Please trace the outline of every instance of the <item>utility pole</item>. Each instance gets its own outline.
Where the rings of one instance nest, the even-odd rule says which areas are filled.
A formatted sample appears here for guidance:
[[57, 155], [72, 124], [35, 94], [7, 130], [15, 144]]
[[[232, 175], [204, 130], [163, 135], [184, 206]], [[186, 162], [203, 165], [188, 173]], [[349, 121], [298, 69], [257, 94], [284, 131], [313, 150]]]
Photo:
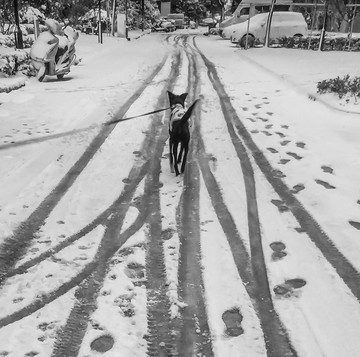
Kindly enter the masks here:
[[319, 44], [319, 49], [317, 49], [321, 51], [323, 50], [323, 46], [325, 38], [326, 27], [328, 14], [329, 0], [325, 0], [324, 16], [323, 20], [323, 24], [321, 32]]
[[14, 11], [16, 28], [15, 37], [15, 42], [16, 48], [21, 49], [23, 49], [23, 39], [19, 21], [18, 2], [18, 0], [13, 0]]
[[142, 31], [144, 31], [145, 17], [145, 6], [144, 1], [146, 0], [141, 0], [141, 4], [142, 20]]
[[265, 47], [269, 47], [270, 33], [271, 29], [271, 25], [274, 9], [275, 4], [276, 0], [272, 0], [272, 1], [269, 13], [268, 18], [266, 25], [265, 40]]
[[127, 40], [129, 40], [128, 35], [128, 0], [125, 0], [125, 36]]
[[103, 42], [102, 35], [102, 31], [101, 14], [101, 0], [98, 0], [98, 42], [102, 44]]
[[116, 4], [116, 0], [113, 0], [112, 13], [112, 18], [111, 31], [111, 35], [114, 36], [115, 34], [115, 18]]

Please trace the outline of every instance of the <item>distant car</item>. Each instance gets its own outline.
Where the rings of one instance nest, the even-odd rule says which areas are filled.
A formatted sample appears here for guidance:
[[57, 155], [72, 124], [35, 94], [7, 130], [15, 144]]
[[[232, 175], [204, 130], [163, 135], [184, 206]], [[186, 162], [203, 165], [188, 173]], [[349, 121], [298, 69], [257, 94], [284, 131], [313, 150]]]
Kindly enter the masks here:
[[167, 19], [170, 21], [174, 21], [174, 26], [175, 24], [176, 29], [183, 29], [185, 26], [185, 17], [183, 13], [170, 13], [167, 15]]
[[199, 23], [200, 26], [206, 26], [215, 27], [217, 23], [216, 19], [210, 18], [204, 18], [206, 19], [202, 19]]
[[[307, 24], [302, 14], [297, 12], [280, 11], [273, 14], [270, 31], [270, 38], [273, 39], [284, 37], [301, 36], [307, 36]], [[254, 16], [250, 19], [248, 43], [249, 47], [253, 46], [255, 39], [259, 39], [263, 43], [265, 39], [266, 26], [269, 14], [270, 13], [262, 13]], [[238, 44], [243, 47], [245, 47], [247, 32], [248, 21], [231, 26], [232, 30], [230, 37], [231, 42]], [[223, 32], [224, 34], [225, 28]]]
[[165, 19], [162, 19], [156, 23], [152, 28], [152, 31], [155, 32], [163, 32], [161, 31], [167, 32], [171, 32], [176, 30], [176, 25], [175, 27], [174, 21], [170, 21]]
[[190, 29], [196, 29], [196, 22], [190, 20], [189, 23], [189, 25], [188, 25]]

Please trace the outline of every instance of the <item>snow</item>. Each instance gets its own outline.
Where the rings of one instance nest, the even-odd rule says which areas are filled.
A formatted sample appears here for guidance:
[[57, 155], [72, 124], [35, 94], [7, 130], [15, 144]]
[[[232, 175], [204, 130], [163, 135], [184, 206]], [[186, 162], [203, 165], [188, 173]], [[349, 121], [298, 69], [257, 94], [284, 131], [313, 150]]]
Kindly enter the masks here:
[[[281, 171], [288, 187], [304, 186], [296, 195], [340, 251], [359, 272], [359, 231], [348, 222], [360, 222], [359, 156], [360, 107], [353, 99], [339, 100], [336, 96], [315, 94], [317, 81], [345, 75], [360, 76], [359, 54], [350, 52], [327, 52], [262, 48], [242, 50], [219, 38], [199, 35], [195, 38], [200, 50], [215, 64], [235, 109], [256, 143], [274, 168]], [[0, 242], [10, 235], [48, 196], [78, 160], [106, 121], [121, 115], [118, 111], [145, 81], [150, 73], [173, 47], [162, 34], [132, 33], [132, 41], [104, 36], [104, 44], [97, 44], [97, 36], [81, 35], [76, 47], [80, 62], [62, 82], [48, 76], [42, 84], [32, 77], [18, 90], [0, 93]], [[298, 223], [289, 211], [281, 213], [271, 201], [280, 199], [253, 160], [264, 254], [274, 306], [290, 335], [291, 341], [300, 357], [318, 357], [359, 356], [358, 323], [360, 319], [359, 302], [307, 235], [296, 230]], [[120, 195], [135, 161], [140, 164], [143, 159], [138, 151], [147, 133], [151, 116], [123, 122], [115, 128], [59, 202], [46, 216], [26, 256], [17, 263], [17, 267], [55, 248], [71, 236], [75, 241], [22, 273], [9, 278], [0, 290], [0, 319], [29, 306], [40, 296], [48, 296], [62, 283], [70, 280], [90, 263], [97, 253], [105, 232], [104, 222], [114, 218], [109, 210]], [[237, 356], [239, 352], [252, 357], [266, 356], [266, 349], [259, 319], [238, 273], [227, 241], [202, 178], [200, 188], [201, 255], [207, 312], [215, 357]], [[146, 286], [128, 269], [131, 265], [145, 268], [145, 246], [147, 242], [147, 226], [139, 228], [113, 256], [78, 354], [82, 357], [100, 355], [89, 348], [95, 338], [108, 334], [115, 337], [114, 346], [105, 356], [145, 356], [147, 351]], [[235, 224], [246, 250], [250, 255], [245, 192], [242, 169], [222, 117], [220, 102], [209, 81], [206, 67], [201, 64], [201, 131], [210, 161], [210, 168], [222, 190], [224, 201], [235, 219]], [[25, 356], [32, 352], [42, 357], [51, 356], [56, 337], [76, 301], [73, 288], [19, 321], [15, 320], [0, 329], [0, 355], [12, 357]], [[170, 172], [165, 151], [161, 160], [160, 201], [164, 239], [164, 254], [171, 319], [176, 319], [185, 305], [177, 296], [179, 252], [176, 211], [183, 187], [182, 177], [176, 177]], [[169, 77], [172, 63], [169, 57], [156, 78], [127, 110], [125, 118], [153, 110]], [[223, 311], [238, 307], [243, 316], [242, 327], [246, 333], [236, 337], [227, 337], [221, 316]], [[120, 234], [133, 224], [140, 213], [135, 200], [144, 194], [143, 179], [134, 194]], [[287, 279], [304, 278], [306, 285], [282, 297], [272, 290]], [[281, 241], [285, 244], [286, 259], [273, 260], [270, 244]], [[5, 144], [72, 132], [75, 134], [8, 148]], [[188, 71], [181, 69], [173, 92], [179, 94], [186, 91]], [[188, 66], [187, 56], [183, 55], [182, 69]], [[89, 231], [77, 237], [85, 226]]]

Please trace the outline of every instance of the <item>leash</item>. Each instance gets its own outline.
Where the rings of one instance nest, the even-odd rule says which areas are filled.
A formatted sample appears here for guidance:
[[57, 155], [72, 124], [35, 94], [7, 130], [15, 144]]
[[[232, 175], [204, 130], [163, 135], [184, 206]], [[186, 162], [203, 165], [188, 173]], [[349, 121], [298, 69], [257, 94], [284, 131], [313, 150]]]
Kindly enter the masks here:
[[47, 141], [57, 139], [63, 137], [75, 135], [84, 132], [91, 130], [98, 127], [106, 126], [133, 119], [153, 114], [158, 113], [172, 108], [168, 107], [166, 108], [160, 109], [127, 118], [115, 119], [105, 123], [94, 125], [87, 127], [73, 130], [61, 133], [49, 135], [44, 137], [40, 137], [32, 139], [28, 139], [4, 144], [0, 144], [0, 151], [8, 149], [15, 147], [23, 146]]
[[126, 118], [122, 119], [124, 118], [112, 120], [101, 125], [109, 125], [124, 121], [125, 121], [137, 118], [149, 115], [161, 112], [166, 110], [171, 109], [171, 107], [167, 107], [167, 108], [160, 109], [153, 111], [138, 115]]

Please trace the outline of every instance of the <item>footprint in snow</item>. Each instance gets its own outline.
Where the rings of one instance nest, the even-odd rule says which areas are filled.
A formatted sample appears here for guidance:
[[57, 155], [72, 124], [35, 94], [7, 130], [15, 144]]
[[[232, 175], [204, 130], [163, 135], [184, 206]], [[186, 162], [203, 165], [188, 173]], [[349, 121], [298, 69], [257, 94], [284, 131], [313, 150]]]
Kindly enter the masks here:
[[293, 187], [291, 191], [293, 193], [297, 193], [305, 189], [305, 186], [302, 184], [298, 184], [294, 186]]
[[349, 221], [349, 224], [358, 230], [360, 230], [360, 222], [353, 221]]
[[243, 317], [240, 312], [241, 311], [237, 308], [233, 308], [224, 312], [222, 315], [222, 320], [224, 321], [226, 328], [225, 332], [228, 336], [235, 337], [241, 335], [244, 331], [242, 327], [241, 328], [241, 323], [243, 319]]
[[265, 131], [261, 131], [267, 136], [272, 136], [272, 134], [267, 131], [263, 130]]
[[283, 165], [284, 165], [288, 163], [289, 161], [290, 163], [290, 159], [282, 159], [278, 162]]
[[295, 153], [291, 152], [287, 152], [286, 154], [296, 159], [297, 160], [301, 160], [303, 157], [300, 156]]
[[284, 136], [286, 135], [281, 132], [275, 132], [276, 134], [282, 138], [286, 137]]
[[304, 279], [298, 278], [293, 278], [295, 279], [290, 279], [286, 280], [283, 284], [276, 285], [273, 290], [277, 296], [282, 296], [286, 297], [295, 296], [296, 294], [296, 290], [301, 288], [306, 285], [306, 281]]
[[331, 184], [328, 183], [328, 182], [317, 179], [316, 178], [315, 182], [321, 185], [327, 189], [335, 189], [336, 187], [331, 185]]
[[245, 119], [249, 120], [253, 122], [256, 122], [256, 120], [252, 118], [247, 118]]
[[323, 165], [322, 167], [321, 165], [321, 170], [322, 168], [323, 172], [333, 174], [333, 170], [334, 171], [330, 166]]
[[289, 140], [284, 140], [279, 143], [283, 146], [289, 145], [288, 144], [292, 141]]
[[110, 350], [113, 346], [115, 341], [113, 337], [111, 335], [107, 334], [99, 337], [92, 341], [90, 345], [91, 350], [93, 350], [100, 353], [104, 353]]
[[275, 261], [279, 260], [283, 258], [288, 254], [285, 252], [286, 246], [284, 243], [279, 241], [280, 242], [274, 242], [270, 244], [270, 247], [273, 251], [272, 256], [272, 260]]
[[134, 262], [130, 262], [127, 266], [125, 270], [125, 273], [129, 278], [134, 279], [141, 279], [145, 278], [145, 267], [141, 264]]
[[164, 240], [168, 240], [173, 237], [174, 233], [175, 233], [175, 229], [172, 228], [168, 228], [166, 229], [161, 232], [161, 238]]
[[274, 170], [272, 171], [274, 176], [280, 178], [285, 178], [286, 176], [282, 171], [278, 170]]
[[283, 201], [279, 200], [277, 200], [273, 199], [272, 201], [271, 199], [271, 203], [272, 203], [277, 207], [280, 212], [285, 212], [289, 210], [289, 208], [285, 205]]
[[27, 352], [24, 356], [25, 357], [34, 357], [38, 355], [40, 353], [35, 351], [29, 351], [31, 352]]
[[266, 149], [272, 153], [277, 153], [279, 152], [275, 149], [270, 147], [271, 148], [268, 148]]
[[306, 144], [302, 142], [296, 142], [296, 146], [300, 148], [304, 148]]

